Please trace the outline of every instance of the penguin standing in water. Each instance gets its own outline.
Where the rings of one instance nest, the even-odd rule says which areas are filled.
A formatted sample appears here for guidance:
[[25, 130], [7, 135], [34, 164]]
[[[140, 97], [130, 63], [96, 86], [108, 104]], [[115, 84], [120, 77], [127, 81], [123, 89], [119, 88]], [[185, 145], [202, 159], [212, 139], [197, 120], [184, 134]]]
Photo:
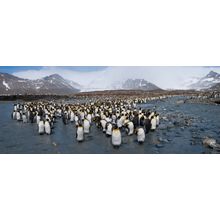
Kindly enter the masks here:
[[139, 125], [139, 118], [137, 112], [135, 112], [134, 115], [133, 120], [134, 128], [136, 129]]
[[140, 126], [142, 126], [143, 127], [145, 123], [145, 119], [146, 119], [144, 115], [141, 115], [140, 118]]
[[17, 104], [14, 104], [14, 108], [13, 106], [14, 111], [17, 111]]
[[82, 124], [80, 124], [77, 126], [76, 137], [77, 141], [80, 142], [84, 141], [84, 132]]
[[45, 127], [44, 122], [41, 118], [38, 124], [38, 133], [41, 135], [43, 135], [45, 130]]
[[71, 111], [70, 116], [70, 122], [73, 123], [74, 121], [75, 116], [73, 111]]
[[79, 124], [79, 118], [77, 114], [76, 114], [74, 118], [75, 122], [75, 125], [78, 126]]
[[134, 126], [133, 122], [129, 121], [126, 125], [126, 129], [128, 136], [133, 135], [134, 131]]
[[31, 110], [29, 114], [29, 118], [31, 123], [34, 123], [34, 114], [32, 110]]
[[92, 123], [92, 116], [90, 112], [87, 116], [88, 117], [86, 117], [90, 124]]
[[160, 122], [160, 118], [158, 112], [156, 115], [156, 126], [158, 127]]
[[48, 118], [45, 122], [45, 133], [48, 135], [52, 134], [51, 133], [51, 127], [49, 121], [49, 120]]
[[100, 121], [103, 133], [107, 132], [106, 131], [106, 127], [107, 121], [104, 119], [103, 119]]
[[37, 114], [36, 117], [36, 123], [39, 124], [41, 118], [40, 115]]
[[155, 131], [156, 130], [157, 122], [156, 118], [157, 117], [153, 116], [151, 118], [151, 131]]
[[120, 130], [122, 128], [123, 124], [123, 117], [118, 117], [117, 120], [117, 126]]
[[67, 125], [68, 119], [68, 115], [66, 111], [62, 114], [62, 120], [64, 125]]
[[114, 114], [112, 114], [112, 124], [116, 124], [117, 116]]
[[84, 133], [87, 134], [90, 132], [90, 124], [89, 120], [85, 119], [84, 118], [83, 123]]
[[146, 119], [145, 122], [145, 133], [148, 134], [150, 132], [151, 128], [151, 121], [148, 117], [149, 117], [148, 115]]
[[145, 132], [143, 128], [137, 128], [136, 132], [137, 136], [137, 140], [139, 144], [140, 144], [144, 143], [145, 139]]
[[12, 114], [12, 119], [15, 120], [16, 120], [16, 114], [17, 114], [15, 110], [14, 110]]
[[20, 111], [17, 111], [16, 116], [17, 121], [22, 121], [22, 117]]
[[112, 129], [113, 127], [111, 122], [108, 122], [106, 125], [106, 136], [108, 137], [112, 136]]
[[118, 149], [120, 146], [122, 142], [121, 132], [119, 128], [118, 128], [116, 125], [114, 129], [113, 127], [112, 134], [112, 143], [113, 147]]
[[23, 123], [27, 123], [28, 122], [27, 117], [25, 113], [23, 113], [22, 118]]

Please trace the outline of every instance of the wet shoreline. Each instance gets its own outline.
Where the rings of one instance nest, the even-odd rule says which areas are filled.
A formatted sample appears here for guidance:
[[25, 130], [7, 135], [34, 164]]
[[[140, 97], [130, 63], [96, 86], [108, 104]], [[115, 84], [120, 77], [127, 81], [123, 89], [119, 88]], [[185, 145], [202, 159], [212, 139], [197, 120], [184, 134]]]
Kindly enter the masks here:
[[161, 123], [159, 127], [155, 132], [151, 132], [146, 136], [146, 140], [144, 144], [140, 145], [136, 142], [136, 136], [128, 137], [123, 130], [122, 135], [122, 145], [117, 151], [112, 147], [110, 139], [103, 134], [93, 125], [90, 135], [86, 135], [85, 142], [79, 144], [75, 139], [75, 127], [70, 123], [64, 126], [60, 119], [55, 125], [54, 133], [50, 136], [42, 136], [38, 135], [36, 124], [25, 124], [11, 120], [12, 102], [0, 102], [1, 108], [1, 122], [0, 153], [12, 153], [25, 154], [34, 153], [38, 154], [44, 153], [55, 154], [59, 153], [90, 154], [139, 154], [187, 154], [220, 153], [203, 145], [203, 141], [206, 136], [213, 138], [220, 142], [220, 117], [215, 117], [220, 114], [220, 105], [206, 105], [197, 103], [193, 103], [182, 102], [186, 97], [173, 97], [162, 100], [152, 100], [145, 104], [139, 104], [143, 109], [154, 108], [161, 116]]

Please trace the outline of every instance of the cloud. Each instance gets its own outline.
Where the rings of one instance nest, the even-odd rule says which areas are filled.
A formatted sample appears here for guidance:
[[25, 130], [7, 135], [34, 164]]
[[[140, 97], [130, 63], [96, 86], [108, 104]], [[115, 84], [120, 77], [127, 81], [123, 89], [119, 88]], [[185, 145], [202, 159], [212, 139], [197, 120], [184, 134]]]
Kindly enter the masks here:
[[133, 78], [134, 79], [139, 78], [147, 80], [155, 84], [164, 89], [170, 88], [175, 89], [182, 89], [186, 88], [186, 84], [194, 78], [202, 77], [206, 75], [209, 71], [213, 70], [219, 72], [220, 72], [220, 67], [170, 67], [169, 66], [163, 67], [154, 67], [146, 66], [148, 67], [140, 66], [114, 66], [112, 67], [102, 68], [95, 71], [76, 71], [71, 68], [59, 67], [43, 67], [39, 70], [31, 70], [21, 71], [13, 73], [15, 75], [22, 78], [33, 79], [37, 79], [53, 74], [58, 74], [67, 79], [72, 80], [86, 87], [86, 86], [103, 89], [109, 87], [113, 83], [117, 81], [123, 81], [129, 78]]

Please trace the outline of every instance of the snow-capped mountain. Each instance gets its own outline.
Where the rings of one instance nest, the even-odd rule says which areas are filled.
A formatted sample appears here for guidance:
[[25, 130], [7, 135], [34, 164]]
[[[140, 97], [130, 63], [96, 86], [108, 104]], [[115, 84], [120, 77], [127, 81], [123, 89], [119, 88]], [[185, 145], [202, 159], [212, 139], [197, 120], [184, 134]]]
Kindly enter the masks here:
[[71, 80], [68, 80], [68, 82], [72, 87], [81, 91], [84, 87], [81, 85]]
[[219, 83], [220, 83], [220, 74], [216, 72], [212, 71], [210, 71], [209, 74], [208, 74], [204, 77], [203, 77], [189, 85], [188, 88], [191, 89], [199, 90], [208, 89], [214, 86]]
[[122, 85], [122, 89], [139, 90], [151, 91], [154, 90], [159, 90], [161, 89], [154, 84], [147, 81], [143, 79], [127, 79]]
[[160, 88], [153, 84], [143, 79], [130, 79], [114, 81], [113, 83], [107, 83], [109, 82], [105, 79], [103, 79], [99, 78], [99, 79], [93, 81], [84, 88], [84, 91], [91, 91], [110, 90], [142, 90], [149, 91], [156, 90], [160, 89]]
[[218, 83], [216, 84], [210, 88], [210, 90], [215, 91], [220, 91], [220, 83]]
[[74, 83], [75, 82], [70, 82], [70, 81], [63, 78], [57, 74], [55, 74], [45, 77], [41, 79], [34, 80], [24, 79], [5, 73], [0, 73], [0, 94], [8, 95], [21, 94], [71, 94], [79, 91], [77, 88], [73, 87]]
[[65, 79], [57, 74], [53, 74], [40, 79], [30, 80], [32, 79], [25, 79], [17, 77], [11, 74], [4, 73], [0, 73], [0, 94], [8, 95], [21, 94], [23, 95], [28, 94], [55, 94], [59, 95], [64, 94], [70, 94], [81, 91], [90, 91], [113, 90], [142, 90], [149, 91], [161, 89], [154, 84], [142, 79], [129, 79], [119, 80], [112, 83], [106, 80], [106, 76], [101, 77], [97, 79], [93, 80], [87, 85], [83, 86], [73, 81]]

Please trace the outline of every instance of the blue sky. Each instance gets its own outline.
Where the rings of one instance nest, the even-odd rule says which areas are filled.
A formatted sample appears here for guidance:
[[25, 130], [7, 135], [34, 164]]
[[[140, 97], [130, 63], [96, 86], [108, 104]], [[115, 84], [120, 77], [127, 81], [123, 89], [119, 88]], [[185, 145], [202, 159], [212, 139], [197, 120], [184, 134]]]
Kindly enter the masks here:
[[[0, 66], [0, 72], [7, 73], [11, 73], [29, 70], [39, 70], [47, 68], [52, 68], [50, 67], [44, 66], [46, 67], [40, 66]], [[59, 66], [55, 68], [60, 68], [68, 70], [83, 72], [99, 71], [104, 69], [108, 67], [102, 66], [65, 66], [59, 67]]]

